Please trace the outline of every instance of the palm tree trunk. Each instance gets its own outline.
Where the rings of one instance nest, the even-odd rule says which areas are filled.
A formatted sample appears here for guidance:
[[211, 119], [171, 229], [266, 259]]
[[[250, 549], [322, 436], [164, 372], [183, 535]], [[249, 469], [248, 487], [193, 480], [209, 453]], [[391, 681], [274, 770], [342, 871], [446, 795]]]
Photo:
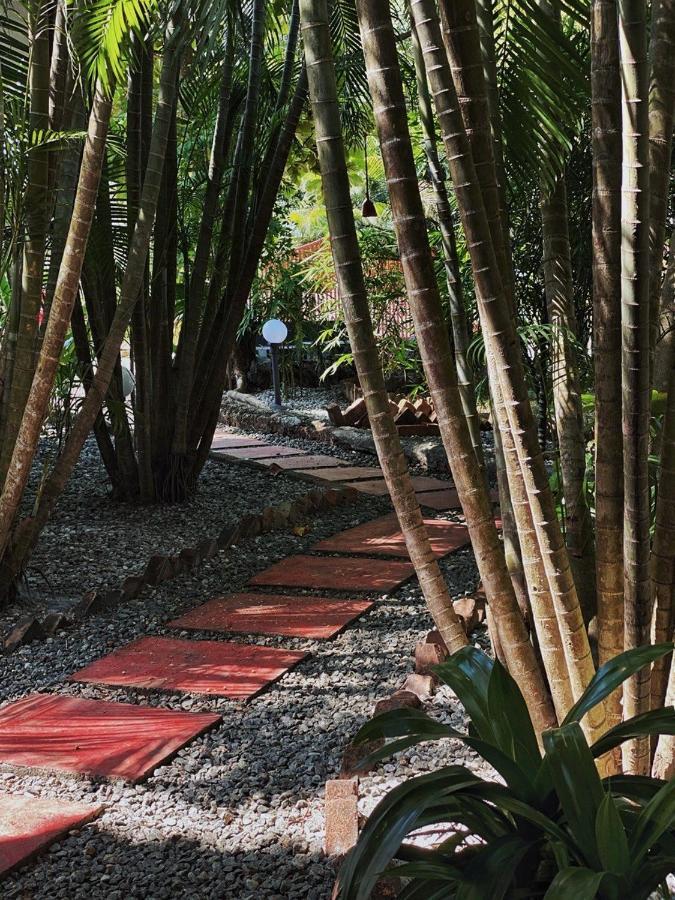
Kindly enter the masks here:
[[[25, 207], [26, 231], [24, 240], [20, 307], [12, 373], [7, 410], [0, 457], [0, 484], [6, 477], [35, 370], [39, 313], [40, 309], [48, 218], [49, 152], [47, 148], [38, 146], [31, 149], [28, 155]], [[36, 2], [29, 20], [29, 47], [30, 51], [29, 74], [30, 113], [29, 126], [31, 133], [47, 130], [49, 120], [49, 81], [50, 63], [48, 3]]]
[[139, 206], [138, 216], [129, 252], [127, 265], [115, 314], [104, 345], [96, 372], [67, 438], [64, 447], [43, 487], [37, 507], [32, 518], [27, 522], [21, 523], [9, 562], [10, 573], [15, 577], [25, 564], [40, 531], [48, 519], [76, 464], [83, 445], [93, 425], [105, 399], [134, 307], [142, 289], [152, 230], [156, 214], [167, 144], [171, 126], [179, 63], [179, 52], [171, 38], [174, 31], [170, 28], [164, 52], [157, 105], [147, 166]]
[[305, 55], [325, 204], [338, 287], [359, 380], [362, 386], [379, 460], [419, 583], [432, 617], [451, 653], [467, 644], [467, 640], [430, 544], [395, 424], [389, 408], [389, 400], [374, 336], [353, 213], [337, 96], [326, 0], [301, 0], [300, 7]]
[[[621, 94], [616, 0], [593, 0], [591, 16], [591, 68], [593, 187], [592, 213], [593, 279], [593, 345], [595, 396], [596, 584], [597, 590], [599, 664], [603, 664], [623, 651], [623, 458], [621, 420], [621, 335], [620, 321], [621, 271]], [[607, 725], [612, 728], [622, 719], [622, 692], [618, 689], [607, 699]]]
[[49, 320], [42, 345], [38, 366], [32, 383], [0, 499], [0, 553], [7, 546], [11, 529], [21, 501], [39, 439], [40, 433], [56, 374], [60, 357], [78, 290], [86, 246], [93, 219], [111, 111], [111, 101], [99, 84], [95, 93], [84, 150], [73, 213]]
[[[396, 43], [387, 0], [371, 0], [356, 3], [367, 73], [403, 270], [419, 348], [427, 380], [437, 413], [442, 438], [469, 530], [485, 592], [497, 624], [499, 640], [509, 663], [510, 670], [521, 686], [537, 729], [541, 730], [555, 721], [555, 715], [513, 589], [498, 536], [484, 477], [473, 450], [459, 394], [455, 369], [430, 250], [407, 123], [407, 112], [396, 50]], [[428, 49], [421, 19], [413, 2], [415, 21], [422, 46]], [[460, 180], [453, 177], [456, 193], [462, 189]]]
[[[523, 476], [517, 463], [517, 451], [511, 432], [492, 353], [486, 346], [486, 354], [492, 401], [497, 469], [507, 562], [521, 608], [530, 607], [540, 649], [559, 718], [563, 718], [573, 701], [564, 648]], [[514, 280], [505, 205], [505, 187], [502, 162], [502, 183], [498, 182], [495, 147], [492, 131], [498, 126], [498, 110], [491, 108], [484, 71], [486, 64], [486, 48], [482, 45], [475, 0], [459, 0], [451, 4], [441, 3], [443, 34], [448, 60], [441, 53], [440, 60], [451, 66], [463, 122], [468, 137], [479, 190], [482, 196], [503, 290], [511, 317], [515, 322], [516, 312], [513, 294]], [[523, 579], [527, 587], [527, 598], [523, 589]]]
[[675, 227], [670, 236], [668, 258], [660, 291], [659, 314], [659, 337], [656, 347], [653, 386], [656, 390], [663, 392], [667, 390], [670, 371], [675, 353]]
[[670, 187], [672, 142], [675, 111], [675, 0], [653, 0], [651, 15], [649, 106], [650, 230], [650, 348], [653, 357], [659, 329], [659, 302], [663, 264], [663, 254]]
[[[675, 583], [675, 360], [672, 360], [667, 406], [664, 421], [655, 525], [650, 564], [651, 579], [654, 603], [651, 638], [653, 643], [660, 643], [670, 640], [675, 628], [675, 609], [673, 605], [673, 587]], [[665, 704], [670, 657], [656, 661], [652, 669], [651, 692], [651, 709], [659, 709]]]
[[414, 25], [411, 30], [411, 39], [417, 86], [417, 94], [425, 151], [435, 197], [436, 210], [439, 222], [447, 283], [454, 355], [458, 378], [458, 387], [474, 450], [480, 466], [484, 469], [484, 459], [473, 379], [473, 373], [468, 358], [469, 341], [453, 219], [445, 179], [438, 153], [436, 131], [423, 56]]
[[[649, 129], [646, 0], [618, 0], [620, 61], [622, 92], [622, 141], [623, 163], [621, 217], [622, 393], [624, 484], [624, 643], [628, 650], [648, 642], [651, 613], [651, 595], [649, 575], [650, 521], [648, 466], [650, 412], [649, 343]], [[650, 709], [650, 671], [645, 668], [624, 683], [624, 717], [631, 717]], [[629, 742], [623, 747], [624, 770], [629, 773], [647, 774], [649, 767], [649, 738]]]
[[569, 237], [566, 177], [561, 174], [552, 188], [543, 187], [540, 200], [543, 240], [543, 270], [549, 321], [552, 328], [551, 356], [553, 401], [565, 506], [566, 541], [585, 620], [587, 624], [596, 612], [592, 523], [585, 493], [586, 451], [578, 370], [572, 341], [577, 331], [574, 309], [572, 268]]
[[[504, 290], [484, 202], [447, 58], [445, 54], [433, 0], [417, 0], [413, 5], [414, 17], [425, 53], [425, 62], [443, 136], [471, 258], [483, 331], [488, 355], [492, 357], [492, 377], [503, 408], [500, 428], [503, 437], [511, 436], [515, 452], [513, 460], [507, 461], [509, 473], [520, 470], [536, 532], [539, 556], [543, 562], [547, 588], [550, 593], [560, 634], [557, 644], [563, 648], [566, 667], [560, 667], [559, 677], [564, 680], [568, 672], [574, 698], [580, 695], [594, 674], [593, 661], [564, 543], [557, 518], [527, 392], [520, 349], [507, 297]], [[598, 709], [586, 727], [590, 735], [599, 734], [604, 722], [604, 710]], [[463, 59], [464, 66], [480, 67], [479, 59]], [[554, 691], [558, 679], [549, 677], [549, 684]], [[533, 610], [536, 618], [535, 597], [531, 596]], [[508, 423], [502, 428], [504, 417]]]

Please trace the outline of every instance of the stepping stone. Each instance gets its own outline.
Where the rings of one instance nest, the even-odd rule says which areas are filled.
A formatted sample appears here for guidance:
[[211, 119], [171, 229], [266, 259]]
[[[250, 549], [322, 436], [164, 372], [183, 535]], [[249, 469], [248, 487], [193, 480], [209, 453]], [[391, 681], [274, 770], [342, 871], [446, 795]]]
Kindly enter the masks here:
[[98, 815], [104, 807], [81, 803], [67, 802], [60, 800], [41, 799], [30, 796], [14, 796], [2, 793], [0, 797], [0, 877], [17, 867], [30, 861], [41, 851], [59, 839], [68, 835], [70, 831], [87, 823]]
[[0, 763], [13, 766], [72, 773], [80, 775], [137, 782], [193, 739], [221, 721], [218, 715], [178, 711], [59, 695], [33, 694], [0, 709]]
[[392, 590], [414, 575], [414, 568], [409, 561], [393, 560], [343, 558], [296, 555], [287, 558], [250, 579], [249, 584], [259, 586], [276, 586], [315, 589], [327, 589], [347, 591], [379, 591], [384, 592]]
[[384, 496], [389, 494], [388, 488], [384, 480], [367, 480], [363, 481], [352, 481], [348, 482], [348, 486], [354, 488], [359, 491], [365, 493], [378, 496]]
[[456, 509], [460, 509], [461, 507], [457, 492], [454, 488], [441, 491], [429, 491], [417, 493], [417, 498], [420, 505], [426, 507], [439, 511]]
[[[332, 457], [321, 455], [306, 455], [304, 456], [290, 456], [279, 458], [259, 459], [260, 464], [270, 467], [274, 465], [283, 469], [301, 470], [333, 468], [344, 464]], [[313, 471], [311, 474], [316, 475]]]
[[224, 598], [215, 598], [169, 623], [169, 627], [193, 630], [279, 635], [315, 639], [327, 639], [336, 635], [357, 617], [370, 609], [374, 604], [368, 601], [342, 600], [306, 596], [269, 595], [250, 593], [237, 593]]
[[454, 489], [454, 484], [450, 481], [427, 476], [413, 476], [411, 480], [415, 490], [419, 492], [448, 490], [449, 489]]
[[298, 470], [298, 474], [307, 474], [319, 479], [330, 481], [351, 481], [367, 479], [382, 479], [383, 475], [381, 470], [375, 467], [341, 466], [336, 466], [332, 468], [321, 469], [320, 471], [308, 471]]
[[232, 448], [242, 448], [252, 446], [262, 446], [263, 442], [256, 438], [226, 433], [220, 433], [216, 432], [211, 445], [211, 450], [220, 450]]
[[258, 444], [260, 445], [246, 447], [229, 449], [222, 451], [222, 455], [229, 458], [247, 460], [270, 459], [275, 457], [298, 456], [306, 455], [304, 451], [298, 449], [281, 446]]
[[[329, 552], [377, 554], [409, 558], [404, 538], [395, 514], [390, 514], [344, 531], [313, 546], [312, 550]], [[435, 557], [440, 558], [469, 543], [469, 534], [465, 525], [442, 520], [424, 519], [425, 525]]]
[[70, 681], [84, 682], [153, 690], [211, 695], [240, 700], [249, 699], [280, 678], [293, 666], [306, 657], [307, 653], [261, 646], [213, 641], [193, 641], [164, 637], [145, 637], [126, 645], [68, 677]]

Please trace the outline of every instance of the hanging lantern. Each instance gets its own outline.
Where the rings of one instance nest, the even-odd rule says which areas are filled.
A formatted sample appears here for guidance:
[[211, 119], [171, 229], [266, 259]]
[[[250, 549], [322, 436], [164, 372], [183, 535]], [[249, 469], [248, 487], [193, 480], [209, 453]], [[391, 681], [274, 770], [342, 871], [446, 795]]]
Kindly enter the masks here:
[[367, 134], [364, 140], [365, 181], [366, 191], [366, 197], [363, 203], [361, 212], [363, 218], [375, 218], [378, 214], [375, 206], [369, 195], [368, 155], [367, 150]]

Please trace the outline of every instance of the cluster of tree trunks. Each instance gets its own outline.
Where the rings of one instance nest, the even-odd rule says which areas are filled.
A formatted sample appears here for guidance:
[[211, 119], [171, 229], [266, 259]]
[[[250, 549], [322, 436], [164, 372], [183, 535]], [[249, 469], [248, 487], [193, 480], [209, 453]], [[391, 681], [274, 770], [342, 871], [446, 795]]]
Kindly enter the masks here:
[[[592, 17], [594, 354], [596, 385], [596, 535], [585, 490], [587, 464], [577, 360], [565, 172], [541, 186], [544, 283], [552, 334], [554, 416], [564, 499], [564, 534], [557, 515], [528, 394], [515, 322], [517, 283], [511, 258], [498, 109], [495, 102], [490, 3], [456, 0], [411, 0], [410, 11], [421, 121], [441, 229], [451, 303], [453, 348], [437, 284], [413, 155], [395, 32], [387, 0], [357, 0], [361, 38], [401, 261], [422, 362], [488, 600], [493, 647], [519, 683], [539, 731], [562, 719], [601, 663], [632, 647], [672, 639], [675, 560], [673, 534], [673, 356], [659, 346], [657, 371], [669, 373], [668, 402], [660, 444], [661, 461], [655, 530], [651, 540], [648, 472], [650, 407], [656, 315], [672, 316], [672, 278], [662, 272], [673, 116], [672, 49], [675, 36], [675, 3], [654, 3], [649, 56], [645, 0], [594, 0]], [[459, 639], [447, 596], [438, 587], [418, 509], [404, 465], [373, 336], [350, 198], [325, 0], [299, 0], [323, 188], [341, 300], [380, 461], [432, 615], [450, 647]], [[488, 366], [505, 525], [503, 544], [493, 522], [483, 469], [459, 284], [454, 229], [436, 142], [437, 120], [471, 263]], [[652, 669], [644, 669], [583, 724], [591, 739], [610, 726], [673, 699], [672, 663], [667, 657]], [[673, 738], [663, 737], [653, 755], [648, 741], [628, 742], [623, 758], [602, 760], [606, 772], [625, 772], [673, 774]], [[559, 10], [552, 4], [544, 9], [559, 28]], [[588, 627], [598, 638], [595, 660]]]

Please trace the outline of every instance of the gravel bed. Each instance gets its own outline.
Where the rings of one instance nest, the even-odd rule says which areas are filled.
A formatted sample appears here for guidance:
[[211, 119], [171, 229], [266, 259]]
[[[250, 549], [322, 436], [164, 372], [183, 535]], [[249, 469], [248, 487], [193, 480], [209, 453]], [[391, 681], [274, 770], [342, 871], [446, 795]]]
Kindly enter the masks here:
[[[146, 505], [115, 502], [108, 497], [109, 486], [96, 446], [90, 440], [84, 449], [75, 472], [50, 521], [43, 531], [29, 566], [20, 600], [1, 611], [0, 634], [4, 633], [17, 619], [30, 613], [40, 615], [50, 608], [64, 609], [76, 603], [87, 589], [117, 588], [125, 577], [142, 572], [149, 558], [155, 554], [170, 554], [209, 538], [215, 538], [222, 528], [233, 524], [243, 516], [300, 496], [311, 488], [308, 484], [283, 474], [272, 477], [268, 471], [232, 462], [209, 460], [204, 468], [197, 493], [184, 504], [166, 505]], [[34, 483], [54, 445], [45, 440], [34, 469]]]
[[[371, 712], [375, 700], [393, 691], [413, 667], [411, 648], [431, 624], [415, 580], [379, 600], [374, 609], [331, 642], [251, 637], [252, 641], [308, 649], [312, 655], [268, 691], [247, 704], [157, 693], [140, 701], [157, 706], [221, 712], [224, 724], [193, 742], [141, 785], [107, 784], [58, 776], [0, 773], [0, 790], [108, 804], [100, 820], [70, 835], [34, 863], [3, 883], [3, 898], [121, 899], [132, 898], [217, 898], [283, 900], [329, 898], [335, 873], [331, 863], [322, 856], [324, 783], [339, 770], [342, 749]], [[4, 702], [36, 689], [139, 701], [137, 692], [62, 683], [68, 673], [141, 634], [163, 632], [163, 622], [209, 597], [242, 586], [253, 573], [290, 554], [307, 550], [314, 542], [387, 510], [381, 499], [368, 497], [352, 506], [337, 508], [311, 521], [311, 532], [301, 537], [288, 530], [245, 540], [192, 573], [169, 582], [106, 614], [93, 617], [47, 641], [29, 645], [4, 660], [0, 683], [0, 700]], [[384, 791], [404, 778], [450, 761], [465, 760], [476, 772], [489, 770], [462, 747], [438, 742], [410, 750], [361, 781], [361, 809], [366, 813]], [[473, 591], [478, 577], [471, 551], [464, 548], [441, 563], [452, 594], [460, 596]], [[456, 699], [444, 689], [433, 700], [438, 715], [461, 727], [465, 719]]]

